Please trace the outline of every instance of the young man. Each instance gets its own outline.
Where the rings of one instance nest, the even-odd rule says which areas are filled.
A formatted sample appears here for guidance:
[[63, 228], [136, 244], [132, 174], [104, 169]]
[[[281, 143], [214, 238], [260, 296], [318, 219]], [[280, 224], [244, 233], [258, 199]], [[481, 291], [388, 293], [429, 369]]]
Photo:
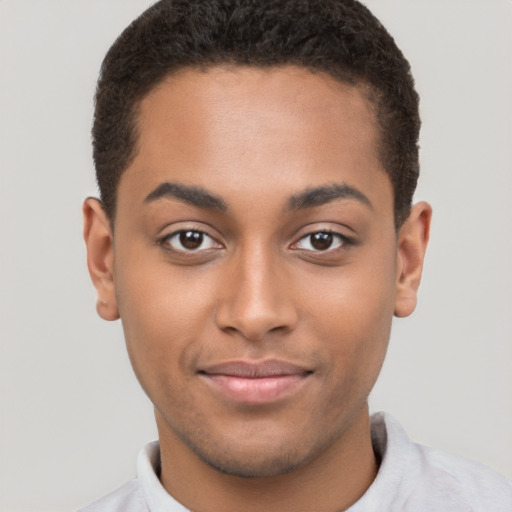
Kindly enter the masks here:
[[143, 449], [138, 462], [138, 478], [84, 511], [192, 510], [197, 511], [409, 511], [512, 510], [512, 488], [504, 478], [477, 464], [411, 443], [396, 421], [385, 414], [369, 417], [367, 398], [383, 363], [393, 316], [407, 316], [414, 310], [432, 214], [428, 203], [411, 204], [418, 174], [418, 101], [407, 61], [380, 23], [356, 1], [162, 1], [154, 5], [125, 30], [106, 56], [98, 85], [94, 129], [94, 156], [102, 200], [86, 199], [84, 213], [89, 270], [98, 294], [98, 314], [107, 321], [121, 318], [131, 361], [138, 379], [154, 405], [160, 441]]

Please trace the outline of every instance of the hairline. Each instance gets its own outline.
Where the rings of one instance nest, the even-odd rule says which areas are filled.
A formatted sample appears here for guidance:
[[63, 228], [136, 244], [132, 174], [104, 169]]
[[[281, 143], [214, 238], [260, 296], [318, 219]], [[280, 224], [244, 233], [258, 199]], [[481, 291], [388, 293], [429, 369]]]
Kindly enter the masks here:
[[129, 122], [130, 134], [133, 139], [131, 151], [127, 156], [125, 164], [119, 175], [115, 189], [112, 211], [106, 213], [113, 231], [116, 216], [119, 185], [124, 174], [133, 162], [139, 152], [140, 130], [140, 114], [142, 103], [168, 80], [187, 71], [195, 71], [206, 73], [214, 69], [236, 72], [240, 69], [255, 69], [269, 72], [286, 68], [294, 68], [307, 71], [314, 75], [322, 74], [333, 79], [338, 83], [358, 89], [367, 101], [371, 108], [376, 135], [377, 156], [392, 186], [393, 210], [395, 229], [399, 230], [405, 219], [397, 219], [396, 210], [396, 193], [391, 171], [386, 168], [382, 152], [384, 136], [379, 114], [379, 98], [382, 93], [377, 86], [353, 72], [342, 68], [343, 74], [330, 71], [322, 66], [305, 65], [291, 60], [280, 63], [264, 64], [239, 62], [227, 59], [222, 59], [197, 63], [178, 65], [168, 70], [146, 88], [142, 88], [132, 101], [129, 113]]

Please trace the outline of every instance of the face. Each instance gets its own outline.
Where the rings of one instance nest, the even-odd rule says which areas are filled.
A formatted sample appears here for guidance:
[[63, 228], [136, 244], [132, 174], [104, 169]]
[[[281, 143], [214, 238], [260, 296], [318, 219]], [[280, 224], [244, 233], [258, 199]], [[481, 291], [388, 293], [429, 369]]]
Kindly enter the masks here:
[[163, 82], [142, 101], [139, 117], [139, 152], [120, 180], [113, 243], [113, 290], [133, 367], [145, 391], [154, 403], [161, 442], [180, 442], [204, 461], [223, 472], [243, 476], [265, 476], [285, 473], [308, 463], [346, 436], [355, 419], [366, 413], [366, 400], [383, 363], [396, 304], [401, 261], [393, 215], [393, 191], [377, 155], [378, 137], [373, 109], [363, 90], [293, 66], [269, 70], [243, 68], [182, 71]]

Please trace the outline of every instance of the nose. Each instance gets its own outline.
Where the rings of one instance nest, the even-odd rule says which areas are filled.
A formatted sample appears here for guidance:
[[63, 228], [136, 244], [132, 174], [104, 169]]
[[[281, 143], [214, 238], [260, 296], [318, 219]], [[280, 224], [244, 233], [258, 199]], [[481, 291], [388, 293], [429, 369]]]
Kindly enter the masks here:
[[289, 333], [295, 329], [298, 317], [289, 285], [289, 280], [279, 261], [279, 256], [273, 255], [268, 251], [248, 248], [230, 263], [226, 273], [224, 291], [221, 301], [216, 311], [216, 320], [218, 327], [226, 332], [237, 333], [248, 340], [255, 341], [262, 340], [270, 333]]

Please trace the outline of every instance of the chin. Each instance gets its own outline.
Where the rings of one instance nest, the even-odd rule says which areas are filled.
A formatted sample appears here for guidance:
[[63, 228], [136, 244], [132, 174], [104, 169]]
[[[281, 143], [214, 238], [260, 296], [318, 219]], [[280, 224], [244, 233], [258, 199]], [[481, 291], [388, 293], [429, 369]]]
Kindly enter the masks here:
[[217, 471], [227, 475], [243, 478], [265, 478], [274, 477], [290, 473], [306, 465], [310, 458], [308, 457], [304, 461], [304, 457], [297, 453], [265, 453], [256, 458], [252, 453], [237, 457], [234, 453], [216, 454], [195, 453], [204, 462]]
[[248, 435], [240, 435], [229, 438], [218, 439], [215, 443], [212, 437], [202, 438], [181, 437], [190, 450], [203, 462], [220, 473], [243, 478], [262, 478], [275, 477], [287, 474], [304, 467], [322, 454], [331, 439], [320, 439], [318, 435], [313, 439], [301, 439], [296, 436], [287, 439], [282, 436], [266, 436], [252, 432]]

